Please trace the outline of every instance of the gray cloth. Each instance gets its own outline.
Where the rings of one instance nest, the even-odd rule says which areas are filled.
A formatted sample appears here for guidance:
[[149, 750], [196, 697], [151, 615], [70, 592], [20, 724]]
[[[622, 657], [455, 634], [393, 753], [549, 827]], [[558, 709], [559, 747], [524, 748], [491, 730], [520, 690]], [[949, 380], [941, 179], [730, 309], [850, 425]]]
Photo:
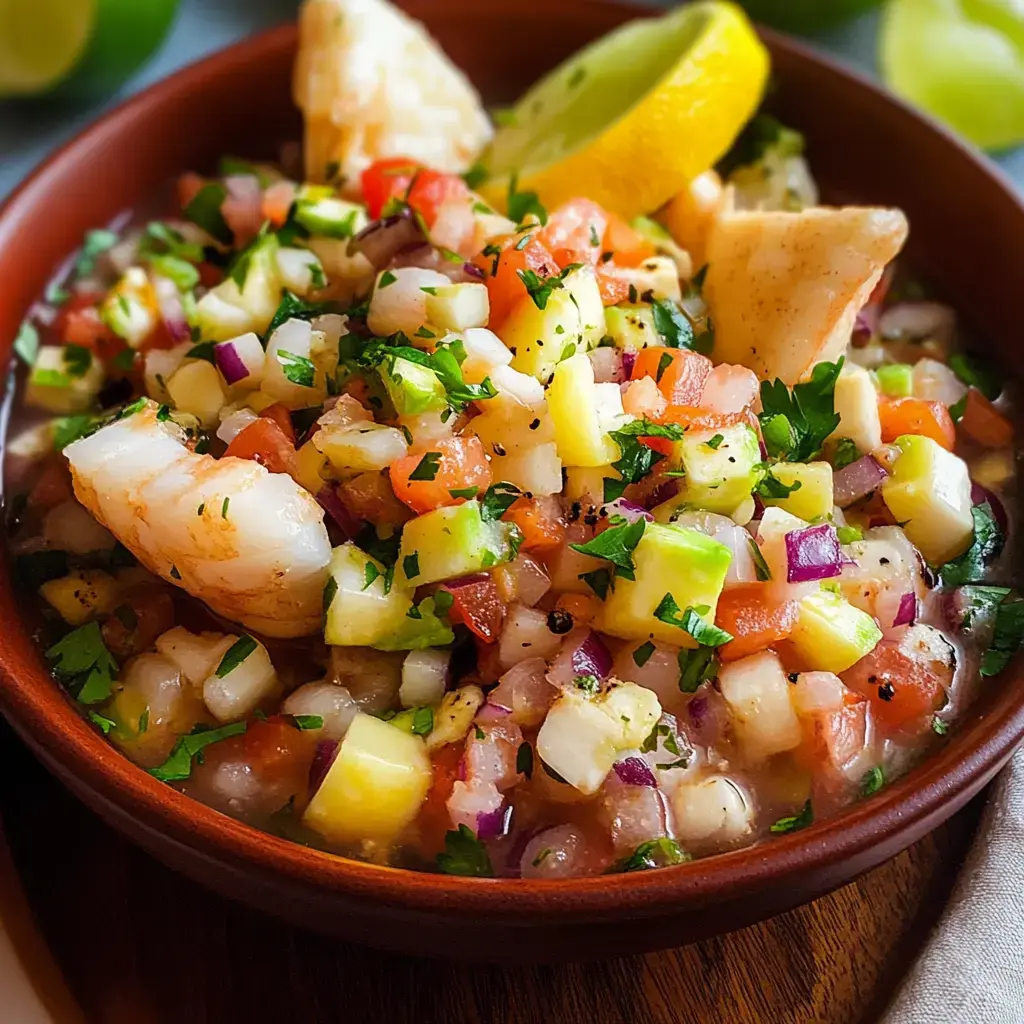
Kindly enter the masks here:
[[1020, 749], [995, 782], [976, 837], [945, 912], [921, 954], [897, 994], [881, 1024], [1021, 1024], [1024, 1020], [1024, 749]]

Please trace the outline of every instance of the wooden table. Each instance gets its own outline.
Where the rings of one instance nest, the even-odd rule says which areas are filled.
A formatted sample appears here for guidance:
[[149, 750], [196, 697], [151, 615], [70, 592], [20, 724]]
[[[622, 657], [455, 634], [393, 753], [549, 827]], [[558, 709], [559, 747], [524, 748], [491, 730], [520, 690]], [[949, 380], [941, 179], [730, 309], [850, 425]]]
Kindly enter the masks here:
[[0, 759], [4, 782], [0, 808], [16, 862], [43, 931], [91, 1024], [406, 1024], [734, 1024], [874, 1022], [945, 903], [976, 824], [981, 804], [977, 800], [939, 831], [860, 880], [812, 904], [740, 932], [672, 951], [599, 963], [509, 968], [430, 961], [369, 951], [289, 927], [216, 896], [168, 870], [114, 833], [51, 779], [2, 722], [0, 726]]

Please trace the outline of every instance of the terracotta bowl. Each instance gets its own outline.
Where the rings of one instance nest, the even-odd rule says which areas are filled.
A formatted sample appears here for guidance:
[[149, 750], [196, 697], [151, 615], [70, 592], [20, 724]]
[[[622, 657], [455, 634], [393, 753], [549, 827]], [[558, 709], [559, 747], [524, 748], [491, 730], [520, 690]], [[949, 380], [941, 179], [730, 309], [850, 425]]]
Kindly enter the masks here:
[[[990, 684], [938, 754], [898, 782], [840, 816], [759, 846], [666, 870], [561, 882], [463, 879], [376, 867], [316, 852], [249, 828], [177, 793], [132, 765], [83, 722], [48, 675], [24, 625], [4, 558], [0, 578], [0, 707], [42, 761], [101, 816], [160, 859], [207, 886], [298, 923], [368, 944], [416, 953], [493, 959], [578, 959], [677, 945], [752, 922], [820, 895], [891, 857], [951, 815], [991, 779], [1024, 735], [1024, 691], [1019, 667]], [[813, 165], [829, 196], [903, 206], [911, 219], [913, 259], [979, 327], [1010, 371], [1024, 311], [1019, 275], [1024, 262], [1024, 210], [1007, 182], [966, 147], [859, 78], [786, 40], [766, 33], [779, 86], [772, 103], [781, 116], [806, 134]], [[287, 26], [255, 38], [184, 70], [109, 114], [41, 167], [8, 202], [0, 215], [0, 336], [6, 356], [20, 320], [56, 265], [79, 244], [84, 231], [145, 198], [183, 169], [212, 167], [220, 154], [270, 155], [282, 139], [299, 137], [299, 123], [288, 96], [297, 33]], [[410, 0], [406, 6], [427, 24], [491, 102], [506, 102], [567, 54], [637, 13], [636, 6], [580, 0]]]

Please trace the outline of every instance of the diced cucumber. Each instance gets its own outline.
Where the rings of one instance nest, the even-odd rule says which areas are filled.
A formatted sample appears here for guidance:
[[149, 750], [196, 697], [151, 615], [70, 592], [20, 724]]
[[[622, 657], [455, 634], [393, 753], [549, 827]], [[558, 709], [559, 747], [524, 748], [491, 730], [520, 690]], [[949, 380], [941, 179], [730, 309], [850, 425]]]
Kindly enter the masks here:
[[696, 647], [696, 641], [680, 627], [657, 618], [654, 613], [669, 593], [683, 613], [688, 607], [708, 609], [701, 615], [708, 624], [713, 623], [717, 604], [731, 560], [731, 553], [728, 547], [698, 531], [673, 525], [649, 524], [633, 553], [636, 581], [620, 578], [616, 579], [598, 615], [598, 629], [614, 636], [644, 641], [653, 639], [684, 647]]
[[869, 371], [847, 361], [836, 383], [834, 393], [834, 410], [840, 417], [840, 423], [831, 436], [851, 438], [862, 453], [867, 453], [881, 445], [881, 428], [878, 407], [878, 394]]
[[412, 416], [444, 409], [447, 404], [447, 394], [444, 386], [434, 371], [429, 368], [403, 358], [397, 358], [381, 365], [380, 372], [385, 388], [399, 416]]
[[754, 467], [760, 463], [760, 449], [756, 432], [746, 423], [714, 430], [689, 430], [674, 447], [677, 458], [682, 462], [686, 475], [682, 498], [687, 504], [711, 511], [728, 514], [750, 495], [757, 482], [758, 474]]
[[889, 478], [883, 482], [881, 490], [885, 503], [906, 534], [929, 562], [938, 565], [955, 558], [970, 545], [973, 534], [973, 517], [971, 511], [971, 481], [968, 468], [962, 459], [943, 448], [931, 438], [918, 435], [903, 435], [894, 442], [901, 452], [894, 461]]
[[[231, 275], [200, 300], [197, 307], [203, 317], [202, 308], [210, 294], [215, 294], [226, 302], [244, 310], [249, 314], [250, 323], [240, 329], [235, 330], [229, 337], [252, 330], [261, 335], [265, 333], [280, 303], [281, 293], [281, 280], [277, 263], [278, 239], [273, 235], [266, 235], [247, 252], [242, 286]], [[227, 340], [225, 337], [213, 340]], [[202, 338], [207, 339], [205, 332]]]
[[832, 467], [826, 462], [803, 463], [779, 463], [772, 466], [771, 475], [782, 484], [791, 487], [799, 483], [798, 488], [783, 498], [762, 497], [764, 505], [778, 507], [806, 521], [832, 514], [834, 505], [833, 480]]
[[312, 438], [313, 445], [329, 460], [331, 466], [341, 474], [362, 471], [387, 469], [391, 463], [408, 453], [408, 445], [405, 436], [400, 429], [372, 422], [362, 422], [343, 427], [333, 427], [319, 430]]
[[351, 541], [333, 549], [329, 570], [330, 575], [325, 593], [324, 634], [326, 642], [333, 646], [369, 646], [388, 636], [402, 626], [412, 603], [408, 589], [398, 581], [394, 581], [389, 591], [385, 592], [385, 568], [383, 564], [363, 552]]
[[145, 271], [139, 267], [130, 267], [123, 275], [104, 301], [100, 309], [100, 317], [108, 327], [132, 348], [138, 348], [156, 327], [157, 319], [156, 297]]
[[603, 466], [621, 458], [619, 448], [608, 432], [621, 426], [626, 419], [622, 409], [621, 394], [617, 385], [599, 385], [595, 384], [593, 367], [587, 355], [579, 353], [558, 363], [547, 395], [549, 411], [553, 422], [558, 453], [564, 465], [586, 467]]
[[878, 367], [875, 372], [879, 388], [883, 395], [893, 398], [910, 397], [913, 393], [913, 369], [911, 364], [886, 364]]
[[281, 247], [276, 254], [276, 264], [281, 284], [290, 291], [304, 298], [318, 286], [322, 287], [325, 282], [324, 272], [321, 262], [315, 253], [307, 249]]
[[214, 366], [206, 361], [197, 359], [186, 359], [166, 383], [166, 389], [176, 410], [195, 416], [204, 429], [210, 429], [218, 425], [220, 411], [226, 400], [222, 379]]
[[648, 346], [662, 344], [662, 339], [654, 324], [653, 307], [645, 304], [623, 304], [616, 306], [608, 307], [605, 311], [607, 335], [612, 338], [618, 350], [626, 352], [636, 352]]
[[474, 282], [461, 282], [437, 288], [427, 295], [426, 306], [427, 319], [432, 324], [445, 330], [458, 331], [484, 327], [489, 321], [489, 295], [485, 284]]
[[810, 670], [827, 671], [838, 674], [848, 669], [874, 648], [882, 637], [881, 631], [872, 617], [849, 603], [837, 592], [824, 588], [807, 596], [799, 603], [797, 618], [791, 634], [791, 639], [801, 659]]
[[256, 322], [249, 312], [238, 305], [228, 301], [214, 290], [206, 293], [196, 304], [194, 316], [194, 323], [202, 340], [218, 342], [227, 341], [256, 329]]
[[475, 573], [512, 560], [518, 547], [519, 533], [514, 525], [500, 520], [486, 521], [482, 518], [480, 502], [469, 501], [461, 505], [445, 507], [421, 515], [407, 523], [403, 529], [396, 578], [404, 585], [417, 586]]
[[344, 736], [334, 761], [303, 814], [303, 823], [334, 843], [375, 842], [385, 844], [394, 839], [415, 817], [431, 785], [432, 769], [423, 739], [370, 715], [358, 713]]
[[76, 351], [74, 359], [68, 360], [68, 351], [65, 347], [45, 345], [39, 349], [29, 377], [26, 393], [26, 403], [31, 406], [61, 415], [83, 412], [91, 407], [104, 382], [104, 372], [102, 364], [91, 352], [85, 352], [89, 360], [83, 367], [79, 358], [82, 352]]
[[787, 675], [777, 655], [768, 650], [721, 666], [718, 677], [720, 690], [730, 710], [736, 737], [745, 756], [751, 760], [760, 760], [797, 747], [802, 739], [801, 728], [793, 706]]
[[325, 195], [322, 188], [314, 186], [304, 186], [299, 190], [295, 203], [295, 220], [314, 235], [336, 239], [351, 238], [369, 224], [364, 206], [336, 197], [332, 191]]

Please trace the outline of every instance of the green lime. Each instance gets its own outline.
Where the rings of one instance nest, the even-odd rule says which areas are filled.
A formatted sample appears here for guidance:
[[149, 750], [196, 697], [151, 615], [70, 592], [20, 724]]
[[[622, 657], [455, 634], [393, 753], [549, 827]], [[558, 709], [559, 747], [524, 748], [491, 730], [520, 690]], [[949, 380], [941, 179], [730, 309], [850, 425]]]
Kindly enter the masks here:
[[155, 51], [167, 34], [178, 7], [179, 0], [0, 0], [0, 97], [38, 95], [59, 89], [61, 94], [88, 99], [114, 90]]
[[883, 0], [740, 0], [741, 4], [755, 20], [782, 30], [802, 34], [817, 32], [831, 27], [880, 5]]
[[883, 76], [894, 92], [942, 120], [982, 148], [999, 149], [1024, 142], [1024, 11], [1016, 0], [891, 0], [884, 13], [880, 46], [880, 59]]

